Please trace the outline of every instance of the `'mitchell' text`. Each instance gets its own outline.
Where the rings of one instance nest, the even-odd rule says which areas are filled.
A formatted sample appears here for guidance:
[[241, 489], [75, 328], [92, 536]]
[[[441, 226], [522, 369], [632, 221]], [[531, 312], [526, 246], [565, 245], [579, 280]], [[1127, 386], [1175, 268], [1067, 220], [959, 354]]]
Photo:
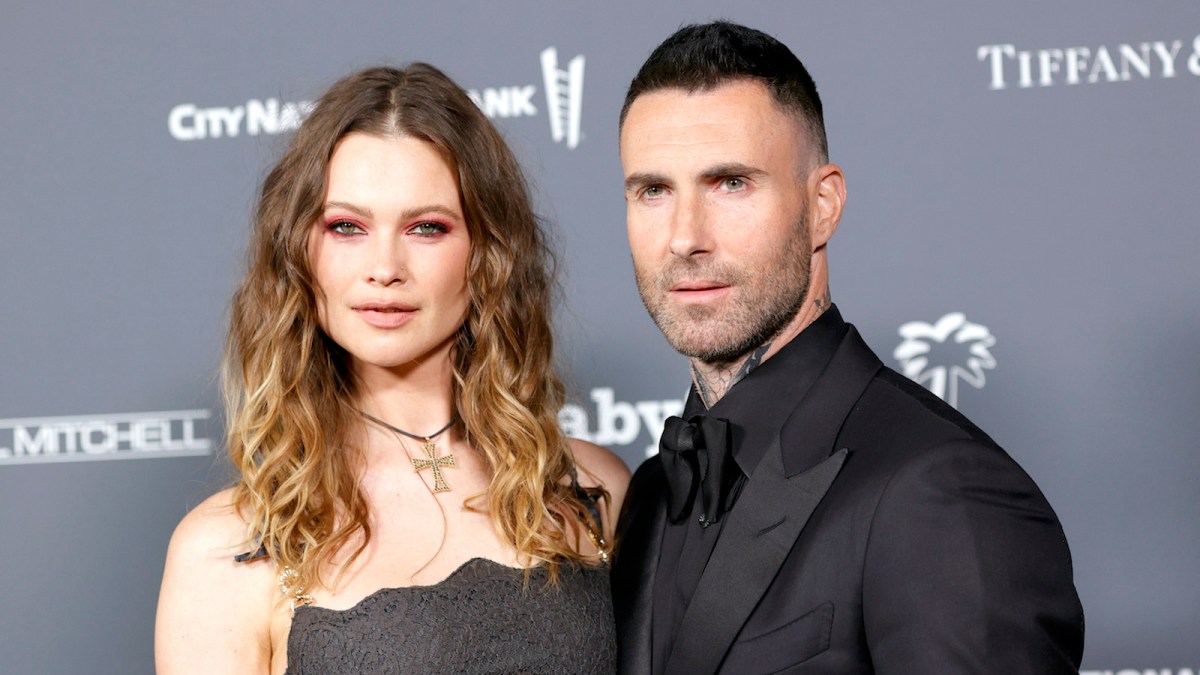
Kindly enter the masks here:
[[1023, 50], [1012, 44], [996, 44], [979, 46], [976, 58], [988, 66], [990, 77], [989, 89], [1002, 90], [1015, 86], [1019, 88], [1048, 87], [1060, 84], [1073, 85], [1130, 81], [1134, 79], [1173, 78], [1184, 72], [1200, 77], [1200, 35], [1192, 41], [1190, 53], [1185, 53], [1183, 40], [1143, 42], [1109, 47], [1102, 45], [1095, 47], [1082, 46]]
[[205, 426], [210, 414], [208, 410], [190, 410], [126, 414], [71, 417], [52, 417], [0, 420], [0, 464], [36, 463], [136, 458], [154, 456], [183, 456], [209, 454], [213, 444], [205, 434]]

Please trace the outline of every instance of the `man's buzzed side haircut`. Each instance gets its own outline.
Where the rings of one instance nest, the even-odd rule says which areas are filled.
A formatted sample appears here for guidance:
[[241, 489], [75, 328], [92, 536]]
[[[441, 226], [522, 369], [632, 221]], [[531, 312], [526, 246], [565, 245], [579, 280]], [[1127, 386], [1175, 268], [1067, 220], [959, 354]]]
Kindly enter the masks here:
[[630, 84], [620, 116], [621, 128], [634, 100], [642, 94], [665, 89], [681, 89], [688, 92], [709, 91], [736, 80], [749, 79], [763, 82], [782, 111], [798, 115], [816, 152], [818, 163], [828, 162], [828, 149], [821, 102], [812, 78], [802, 63], [783, 43], [760, 31], [727, 21], [684, 26], [659, 45], [650, 55]]

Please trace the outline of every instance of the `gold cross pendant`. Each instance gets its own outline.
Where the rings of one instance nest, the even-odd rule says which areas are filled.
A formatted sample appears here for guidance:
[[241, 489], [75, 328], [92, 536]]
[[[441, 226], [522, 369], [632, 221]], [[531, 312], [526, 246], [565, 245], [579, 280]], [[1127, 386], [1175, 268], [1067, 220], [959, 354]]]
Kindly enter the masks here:
[[451, 491], [450, 487], [445, 480], [441, 470], [442, 467], [455, 467], [455, 461], [452, 453], [443, 457], [436, 457], [436, 445], [427, 437], [421, 446], [427, 457], [426, 459], [411, 459], [414, 469], [418, 473], [426, 469], [432, 469], [434, 480], [433, 493]]

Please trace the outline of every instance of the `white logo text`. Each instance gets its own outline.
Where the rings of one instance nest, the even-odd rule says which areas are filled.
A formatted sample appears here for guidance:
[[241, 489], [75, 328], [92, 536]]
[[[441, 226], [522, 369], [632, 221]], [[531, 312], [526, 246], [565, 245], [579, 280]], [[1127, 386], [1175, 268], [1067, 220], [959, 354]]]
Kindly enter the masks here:
[[248, 136], [280, 134], [298, 128], [303, 120], [313, 108], [313, 103], [306, 101], [282, 103], [273, 97], [265, 100], [250, 99], [246, 104], [233, 107], [202, 107], [188, 103], [175, 106], [168, 115], [168, 130], [176, 140], [186, 141], [238, 136], [243, 132]]
[[1175, 78], [1184, 68], [1193, 75], [1200, 76], [1200, 34], [1192, 42], [1192, 50], [1185, 63], [1181, 63], [1182, 40], [1144, 42], [1133, 44], [1122, 43], [1112, 48], [1102, 45], [1095, 47], [1084, 46], [1020, 50], [1013, 44], [996, 44], [979, 46], [976, 59], [987, 64], [990, 75], [989, 89], [1004, 90], [1015, 82], [1017, 88], [1048, 87], [1064, 83], [1068, 85], [1122, 82], [1134, 79]]
[[658, 452], [658, 443], [667, 417], [681, 415], [685, 404], [682, 399], [672, 399], [629, 402], [616, 400], [614, 389], [605, 387], [591, 389], [590, 397], [595, 404], [596, 430], [592, 431], [588, 413], [582, 406], [571, 404], [563, 406], [558, 415], [559, 424], [567, 435], [607, 446], [630, 445], [641, 436], [644, 428], [651, 443], [644, 448], [645, 457], [650, 457]]
[[0, 420], [0, 465], [15, 464], [205, 455], [211, 452], [212, 442], [204, 433], [203, 427], [210, 416], [209, 410], [185, 410], [141, 413], [63, 417], [50, 417]]
[[538, 112], [532, 101], [537, 88], [533, 85], [525, 86], [510, 86], [494, 88], [485, 88], [481, 90], [469, 90], [468, 95], [472, 100], [484, 113], [488, 118], [511, 118], [527, 116], [535, 116]]
[[1161, 668], [1137, 669], [1127, 668], [1129, 669], [1109, 670], [1082, 670], [1079, 675], [1196, 675], [1197, 671], [1189, 668], [1176, 669], [1168, 668]]

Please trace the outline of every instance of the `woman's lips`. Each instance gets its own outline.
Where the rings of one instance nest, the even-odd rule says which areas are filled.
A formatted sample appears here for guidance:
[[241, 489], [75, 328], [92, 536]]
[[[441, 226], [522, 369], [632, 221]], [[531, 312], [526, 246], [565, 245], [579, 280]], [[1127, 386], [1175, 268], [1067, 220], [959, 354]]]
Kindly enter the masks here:
[[365, 304], [352, 308], [368, 325], [378, 328], [391, 329], [403, 326], [415, 316], [417, 309], [406, 305], [380, 304]]

